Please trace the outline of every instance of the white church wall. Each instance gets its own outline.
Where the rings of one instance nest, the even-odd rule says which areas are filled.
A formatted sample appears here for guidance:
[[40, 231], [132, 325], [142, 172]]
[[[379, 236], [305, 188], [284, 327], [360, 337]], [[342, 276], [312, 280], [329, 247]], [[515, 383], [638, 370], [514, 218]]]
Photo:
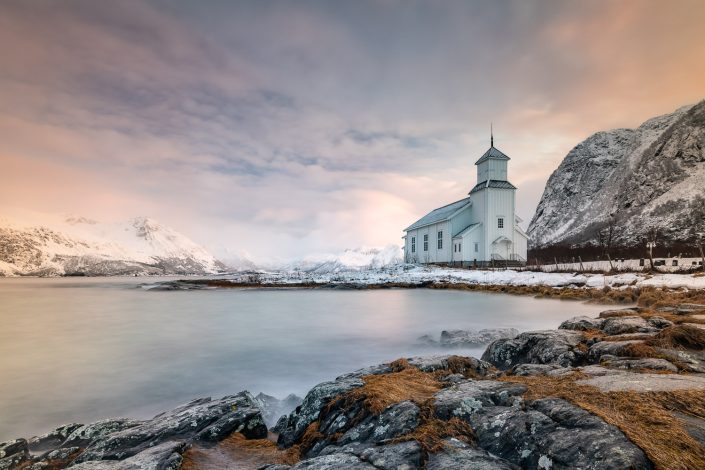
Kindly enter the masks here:
[[[487, 188], [483, 191], [487, 193], [487, 208], [486, 247], [485, 260], [491, 260], [492, 253], [497, 253], [506, 258], [511, 254], [511, 250], [506, 250], [501, 245], [493, 246], [493, 242], [498, 238], [503, 236], [514, 242], [514, 190], [508, 189]], [[499, 221], [501, 218], [503, 227], [499, 228]]]

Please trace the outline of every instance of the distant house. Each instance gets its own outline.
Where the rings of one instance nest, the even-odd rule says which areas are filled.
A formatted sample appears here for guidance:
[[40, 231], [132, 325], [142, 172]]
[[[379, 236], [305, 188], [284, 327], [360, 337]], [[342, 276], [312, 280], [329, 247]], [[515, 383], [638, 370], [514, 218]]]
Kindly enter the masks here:
[[427, 214], [405, 229], [405, 261], [411, 263], [435, 263], [466, 267], [496, 265], [518, 265], [526, 263], [528, 237], [518, 224], [523, 221], [515, 214], [515, 199], [516, 187], [507, 180], [507, 162], [511, 159], [493, 146], [493, 137], [490, 147], [475, 164], [477, 168], [477, 183], [470, 191], [468, 197], [436, 209]]

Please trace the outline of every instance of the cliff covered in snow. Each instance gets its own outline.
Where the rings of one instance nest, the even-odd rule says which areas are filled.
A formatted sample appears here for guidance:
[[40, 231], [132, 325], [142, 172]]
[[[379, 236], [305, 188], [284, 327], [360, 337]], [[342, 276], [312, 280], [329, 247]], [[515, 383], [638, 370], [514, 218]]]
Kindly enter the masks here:
[[532, 248], [542, 248], [559, 244], [604, 244], [633, 246], [652, 236], [661, 241], [682, 242], [695, 240], [699, 232], [705, 232], [705, 100], [695, 105], [682, 107], [673, 113], [650, 119], [636, 129], [618, 129], [594, 134], [571, 150], [550, 178], [528, 230]]

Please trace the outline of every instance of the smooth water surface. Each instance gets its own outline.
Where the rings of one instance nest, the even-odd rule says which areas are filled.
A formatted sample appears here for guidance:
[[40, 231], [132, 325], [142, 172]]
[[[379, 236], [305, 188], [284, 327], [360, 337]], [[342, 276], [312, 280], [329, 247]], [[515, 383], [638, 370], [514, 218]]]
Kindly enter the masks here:
[[246, 389], [282, 397], [290, 393], [304, 394], [312, 385], [358, 368], [389, 361], [404, 356], [452, 352], [480, 356], [483, 350], [452, 350], [423, 346], [415, 340], [426, 333], [438, 338], [442, 329], [477, 329], [493, 327], [513, 327], [523, 331], [557, 327], [562, 320], [577, 315], [595, 315], [601, 307], [582, 303], [497, 294], [441, 290], [411, 289], [347, 291], [335, 290], [238, 290], [147, 291], [138, 285], [146, 280], [131, 278], [63, 278], [55, 279], [0, 279], [0, 440], [41, 434], [69, 421], [84, 423], [107, 417], [123, 416], [146, 418], [196, 397], [228, 395]]

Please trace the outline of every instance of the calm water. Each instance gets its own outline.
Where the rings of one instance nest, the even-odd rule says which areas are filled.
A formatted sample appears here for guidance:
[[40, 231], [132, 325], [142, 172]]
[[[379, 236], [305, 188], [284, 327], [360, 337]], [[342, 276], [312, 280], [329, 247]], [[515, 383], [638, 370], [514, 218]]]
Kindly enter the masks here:
[[[596, 314], [601, 307], [579, 303], [492, 294], [428, 290], [329, 291], [325, 290], [275, 290], [148, 291], [138, 286], [144, 279], [62, 279], [0, 279], [0, 440], [46, 432], [65, 422], [88, 422], [105, 417], [124, 416], [144, 418], [199, 396], [220, 396], [246, 389], [282, 397], [292, 392], [301, 395], [317, 383], [355, 369], [405, 356], [449, 351], [419, 345], [415, 339], [426, 333], [438, 337], [443, 329], [514, 327], [521, 331], [556, 327], [562, 320], [575, 315]], [[483, 350], [453, 350], [479, 356]]]

